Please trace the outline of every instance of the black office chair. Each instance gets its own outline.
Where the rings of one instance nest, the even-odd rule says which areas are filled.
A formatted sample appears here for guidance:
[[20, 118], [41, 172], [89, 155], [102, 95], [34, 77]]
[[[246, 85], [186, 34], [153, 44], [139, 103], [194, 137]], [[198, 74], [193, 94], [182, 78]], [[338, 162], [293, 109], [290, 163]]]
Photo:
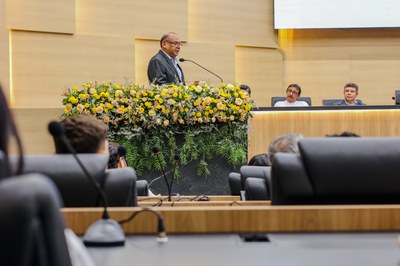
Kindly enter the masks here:
[[[271, 97], [271, 104], [272, 108], [274, 106], [276, 102], [281, 101], [285, 101], [286, 99], [286, 97], [278, 96], [273, 96], [275, 97]], [[299, 96], [298, 101], [303, 101], [307, 102], [309, 106], [312, 106], [312, 102], [311, 97], [300, 97]]]
[[59, 209], [62, 204], [57, 190], [55, 186], [49, 179], [42, 175], [38, 174], [29, 174], [16, 177], [11, 177], [0, 181], [0, 265], [22, 265], [31, 266], [48, 265], [71, 266], [71, 261], [68, 250], [64, 230], [64, 223]]

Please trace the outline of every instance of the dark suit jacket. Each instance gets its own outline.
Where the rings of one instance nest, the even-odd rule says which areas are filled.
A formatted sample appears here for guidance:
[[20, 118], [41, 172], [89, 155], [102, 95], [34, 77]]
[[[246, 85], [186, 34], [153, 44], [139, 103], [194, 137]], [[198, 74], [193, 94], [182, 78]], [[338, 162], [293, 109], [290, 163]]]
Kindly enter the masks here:
[[173, 64], [172, 60], [167, 57], [164, 52], [160, 51], [154, 56], [153, 56], [149, 62], [148, 67], [147, 73], [148, 75], [149, 83], [153, 83], [158, 85], [175, 83], [176, 84], [180, 83], [184, 83], [184, 77], [183, 72], [179, 65], [178, 66], [181, 71], [182, 75], [182, 81], [179, 77], [178, 73]]
[[[339, 101], [333, 105], [342, 106], [346, 106], [348, 105], [345, 100], [340, 100], [342, 101]], [[361, 106], [365, 105], [361, 100], [357, 99], [355, 101], [355, 105], [357, 106]]]

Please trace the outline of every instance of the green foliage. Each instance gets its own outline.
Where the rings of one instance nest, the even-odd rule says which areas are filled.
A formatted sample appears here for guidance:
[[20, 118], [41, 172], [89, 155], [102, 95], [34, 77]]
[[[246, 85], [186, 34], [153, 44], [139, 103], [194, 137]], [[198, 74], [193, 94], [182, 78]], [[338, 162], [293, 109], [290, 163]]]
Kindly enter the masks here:
[[[114, 141], [123, 145], [128, 149], [127, 158], [128, 164], [134, 168], [139, 176], [143, 173], [144, 169], [156, 169], [161, 172], [160, 162], [164, 168], [168, 165], [173, 165], [174, 178], [179, 180], [180, 167], [188, 164], [189, 162], [199, 160], [197, 174], [200, 176], [206, 177], [210, 175], [209, 165], [210, 161], [216, 156], [220, 156], [226, 160], [231, 166], [235, 167], [247, 163], [247, 129], [246, 125], [238, 123], [220, 123], [211, 128], [189, 127], [186, 132], [176, 131], [149, 130], [140, 135], [131, 136], [127, 135], [121, 135], [121, 132], [114, 130], [109, 130], [109, 138]], [[152, 147], [157, 147], [159, 151], [159, 155], [160, 163], [152, 151]], [[176, 163], [175, 156], [179, 156], [179, 163]]]

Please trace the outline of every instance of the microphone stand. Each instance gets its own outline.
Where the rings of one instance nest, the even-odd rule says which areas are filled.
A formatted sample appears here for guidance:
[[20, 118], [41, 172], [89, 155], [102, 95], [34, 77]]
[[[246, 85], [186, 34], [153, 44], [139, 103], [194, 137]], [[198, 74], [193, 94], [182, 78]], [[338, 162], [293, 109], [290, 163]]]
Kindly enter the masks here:
[[121, 227], [119, 223], [109, 218], [108, 207], [108, 202], [106, 194], [97, 180], [92, 176], [79, 158], [76, 151], [71, 144], [65, 134], [64, 130], [63, 125], [58, 122], [53, 121], [49, 125], [49, 131], [54, 138], [59, 139], [63, 142], [70, 153], [71, 153], [86, 176], [99, 193], [103, 201], [103, 210], [102, 219], [97, 221], [89, 226], [83, 237], [83, 241], [86, 246], [119, 246], [124, 245], [125, 241], [125, 234]]
[[210, 73], [219, 78], [222, 84], [223, 82], [223, 81], [221, 77], [213, 72], [202, 66], [194, 61], [182, 58], [180, 58], [179, 61], [182, 62], [188, 61], [193, 63], [198, 66]]

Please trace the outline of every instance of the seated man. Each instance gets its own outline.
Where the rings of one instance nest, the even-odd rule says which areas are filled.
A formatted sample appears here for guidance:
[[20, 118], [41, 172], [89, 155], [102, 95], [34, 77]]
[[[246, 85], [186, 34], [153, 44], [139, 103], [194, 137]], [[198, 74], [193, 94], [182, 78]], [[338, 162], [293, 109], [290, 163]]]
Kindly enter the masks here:
[[[107, 131], [108, 129], [107, 125], [93, 116], [88, 114], [81, 114], [65, 118], [61, 123], [64, 127], [65, 131], [65, 135], [77, 153], [97, 153], [108, 154], [108, 150]], [[56, 137], [54, 140], [57, 154], [66, 154], [70, 153], [70, 152], [62, 140]]]
[[294, 153], [299, 154], [298, 141], [304, 138], [302, 134], [284, 134], [286, 135], [281, 135], [273, 139], [270, 144], [268, 148], [268, 157], [270, 165], [272, 165], [274, 156], [277, 152], [290, 153]]
[[309, 106], [307, 102], [303, 101], [298, 101], [299, 96], [300, 98], [301, 92], [301, 87], [297, 84], [291, 84], [287, 87], [286, 92], [286, 100], [284, 101], [279, 101], [275, 103], [274, 107], [292, 107], [305, 106]]
[[359, 106], [366, 105], [360, 100], [355, 98], [358, 96], [358, 85], [354, 83], [346, 83], [344, 87], [344, 98], [343, 100], [336, 103], [335, 104], [335, 105], [340, 106]]

